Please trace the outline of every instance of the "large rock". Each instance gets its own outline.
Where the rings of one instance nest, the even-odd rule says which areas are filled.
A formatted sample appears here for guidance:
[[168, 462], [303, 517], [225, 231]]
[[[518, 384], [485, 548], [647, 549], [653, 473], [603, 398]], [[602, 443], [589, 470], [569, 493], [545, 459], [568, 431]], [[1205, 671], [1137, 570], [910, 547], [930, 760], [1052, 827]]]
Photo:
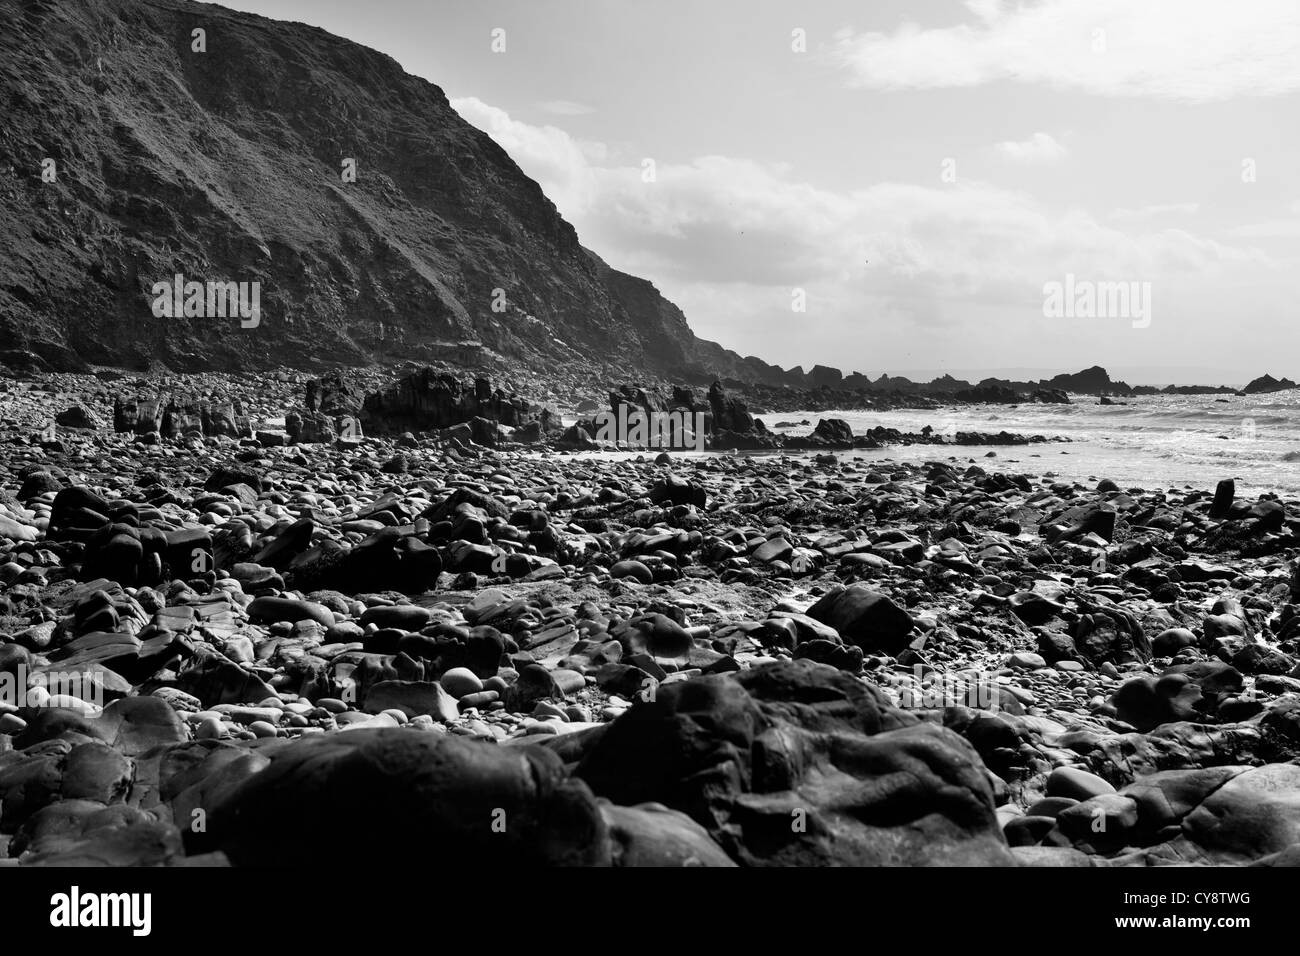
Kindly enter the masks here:
[[997, 824], [986, 770], [972, 747], [954, 733], [892, 707], [877, 689], [826, 665], [797, 661], [662, 686], [653, 701], [636, 704], [591, 745], [574, 772], [597, 793], [619, 804], [661, 803], [690, 815], [736, 861], [751, 865], [1008, 865], [1013, 862]]
[[228, 794], [210, 814], [207, 833], [189, 833], [190, 850], [222, 850], [235, 865], [274, 865], [290, 858], [296, 866], [332, 868], [402, 867], [415, 860], [479, 867], [534, 865], [601, 865], [610, 863], [609, 829], [587, 785], [567, 777], [560, 758], [540, 747], [498, 748], [450, 736], [397, 729], [361, 729], [349, 733], [301, 739], [274, 751], [269, 765]]
[[1212, 767], [1201, 769], [1167, 770], [1144, 776], [1122, 789], [1120, 793], [1133, 799], [1137, 805], [1140, 827], [1148, 833], [1154, 834], [1168, 827], [1180, 825], [1187, 815], [1227, 781], [1247, 770], [1243, 767]]
[[507, 395], [499, 389], [494, 390], [486, 378], [478, 378], [469, 386], [449, 374], [426, 368], [402, 378], [390, 386], [365, 396], [361, 412], [363, 425], [370, 434], [382, 434], [436, 430], [467, 422], [480, 417], [505, 426], [516, 427], [538, 420], [547, 431], [558, 424], [558, 418], [548, 410], [536, 408], [520, 397]]
[[103, 427], [103, 422], [95, 412], [83, 404], [77, 403], [62, 411], [56, 416], [55, 421], [58, 425], [71, 428], [96, 430]]
[[365, 699], [365, 710], [370, 713], [379, 713], [385, 710], [394, 709], [402, 711], [408, 717], [426, 715], [442, 721], [455, 721], [459, 715], [456, 699], [436, 681], [416, 681], [388, 680], [376, 683], [368, 689]]
[[1281, 851], [1300, 842], [1300, 766], [1293, 764], [1273, 764], [1249, 770], [1234, 776], [1212, 793], [1183, 820], [1183, 828], [1186, 835], [1202, 848], [1213, 853], [1222, 862], [1243, 862]]
[[1144, 663], [1150, 660], [1152, 655], [1151, 643], [1138, 622], [1131, 613], [1116, 607], [1096, 608], [1093, 613], [1081, 614], [1075, 626], [1073, 635], [1074, 643], [1081, 657], [1096, 666], [1106, 663]]
[[106, 807], [101, 802], [85, 799], [66, 799], [47, 806], [34, 815], [15, 836], [9, 850], [26, 866], [89, 867], [158, 866], [178, 863], [183, 857], [181, 837], [176, 828], [137, 808], [118, 804]]
[[828, 447], [850, 447], [853, 442], [853, 436], [851, 428], [847, 422], [841, 419], [825, 418], [819, 420], [812, 434], [813, 439]]
[[753, 418], [746, 406], [741, 400], [728, 396], [720, 382], [714, 382], [710, 387], [707, 398], [711, 414], [711, 422], [714, 430], [744, 435], [753, 432], [764, 432], [765, 428], [762, 422]]
[[98, 728], [105, 739], [125, 755], [136, 756], [160, 745], [182, 742], [188, 739], [188, 732], [176, 711], [161, 698], [150, 696], [124, 698], [113, 702], [106, 707], [96, 722]]
[[705, 866], [732, 867], [736, 865], [701, 826], [682, 813], [657, 803], [625, 808], [601, 800], [601, 810], [611, 835], [613, 865], [628, 867], [694, 867]]
[[831, 589], [808, 610], [807, 615], [815, 620], [833, 627], [845, 641], [855, 644], [870, 653], [880, 652], [896, 655], [908, 646], [910, 633], [914, 625], [911, 616], [887, 596], [859, 585], [854, 585], [846, 588], [837, 586]]
[[116, 432], [143, 434], [155, 432], [166, 438], [179, 438], [187, 436], [244, 438], [252, 435], [250, 420], [238, 403], [212, 401], [185, 395], [167, 395], [146, 399], [114, 399], [114, 428]]

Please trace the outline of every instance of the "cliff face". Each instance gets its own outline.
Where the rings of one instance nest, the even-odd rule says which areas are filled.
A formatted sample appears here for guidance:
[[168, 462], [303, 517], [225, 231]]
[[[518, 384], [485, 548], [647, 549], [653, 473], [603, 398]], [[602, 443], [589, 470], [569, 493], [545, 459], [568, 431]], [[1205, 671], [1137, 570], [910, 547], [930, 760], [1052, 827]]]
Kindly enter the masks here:
[[[680, 312], [648, 283], [611, 269], [588, 251], [545, 195], [488, 136], [461, 120], [438, 87], [406, 73], [388, 57], [319, 30], [181, 0], [2, 0], [0, 9], [0, 264], [0, 361], [19, 366], [29, 351], [56, 369], [98, 364], [216, 369], [471, 357], [483, 348], [542, 371], [560, 363], [629, 372], [757, 377], [766, 368], [694, 337]], [[259, 315], [256, 323], [233, 314], [157, 316], [154, 284], [187, 281], [257, 283]], [[355, 182], [344, 177], [346, 161], [355, 160]]]

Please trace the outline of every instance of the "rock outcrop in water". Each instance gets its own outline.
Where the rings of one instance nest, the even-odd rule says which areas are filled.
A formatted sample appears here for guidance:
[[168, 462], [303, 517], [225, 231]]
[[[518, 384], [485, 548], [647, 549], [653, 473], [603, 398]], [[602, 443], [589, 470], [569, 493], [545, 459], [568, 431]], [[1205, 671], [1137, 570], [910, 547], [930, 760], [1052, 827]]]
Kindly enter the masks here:
[[1265, 394], [1285, 390], [1294, 389], [1300, 387], [1297, 383], [1285, 377], [1280, 380], [1272, 378], [1268, 373], [1251, 381], [1242, 390], [1246, 395]]

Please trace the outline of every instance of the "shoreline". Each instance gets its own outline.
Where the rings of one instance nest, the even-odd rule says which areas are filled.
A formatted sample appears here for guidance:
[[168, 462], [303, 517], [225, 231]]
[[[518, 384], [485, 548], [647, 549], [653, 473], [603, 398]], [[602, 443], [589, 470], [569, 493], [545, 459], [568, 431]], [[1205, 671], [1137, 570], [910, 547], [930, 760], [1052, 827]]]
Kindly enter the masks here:
[[[163, 774], [162, 755], [193, 746], [234, 748], [257, 758], [213, 793], [208, 831], [187, 830], [176, 803], [127, 786], [126, 805], [176, 822], [165, 853], [125, 838], [122, 862], [170, 862], [211, 852], [235, 864], [262, 861], [298, 831], [293, 770], [304, 746], [336, 766], [326, 791], [347, 792], [350, 755], [381, 746], [483, 762], [457, 772], [480, 782], [456, 800], [500, 802], [511, 755], [524, 747], [579, 803], [661, 863], [674, 838], [716, 864], [771, 862], [767, 840], [708, 823], [749, 800], [798, 800], [856, 837], [839, 845], [796, 833], [780, 845], [784, 859], [869, 863], [895, 824], [864, 824], [881, 811], [867, 789], [847, 808], [808, 780], [762, 781], [748, 769], [721, 790], [692, 791], [724, 735], [761, 763], [757, 725], [805, 743], [806, 772], [868, 777], [818, 726], [903, 765], [929, 752], [960, 774], [958, 807], [896, 824], [918, 835], [894, 861], [1135, 865], [1187, 858], [1244, 864], [1230, 840], [1192, 825], [1229, 770], [1244, 781], [1300, 755], [1287, 716], [1300, 697], [1300, 614], [1291, 603], [1300, 503], [1228, 498], [1228, 490], [1136, 491], [1025, 474], [1000, 457], [961, 461], [878, 461], [843, 453], [591, 456], [486, 448], [429, 434], [271, 447], [219, 438], [150, 442], [105, 430], [60, 429], [55, 442], [12, 425], [0, 436], [4, 515], [0, 530], [4, 660], [32, 671], [89, 669], [103, 678], [103, 706], [54, 694], [39, 707], [3, 707], [2, 767], [14, 772], [54, 745], [104, 773]], [[23, 808], [5, 840], [22, 862], [52, 862], [102, 846], [103, 833], [32, 843], [33, 826], [63, 805], [58, 788]], [[1174, 768], [1207, 783], [1178, 833], [1147, 817], [1137, 794]], [[1076, 823], [1099, 807], [1116, 816], [1105, 840]], [[656, 764], [659, 747], [699, 753], [704, 765]], [[919, 809], [946, 785], [924, 775], [915, 785]], [[192, 771], [212, 789], [227, 757]], [[737, 706], [765, 716], [747, 730], [731, 725]], [[636, 807], [652, 800], [681, 812], [647, 819]], [[688, 724], [655, 722], [682, 707], [697, 715]], [[1228, 806], [1223, 827], [1259, 826]], [[586, 853], [577, 834], [559, 835], [565, 853]], [[107, 729], [142, 720], [130, 743]]]

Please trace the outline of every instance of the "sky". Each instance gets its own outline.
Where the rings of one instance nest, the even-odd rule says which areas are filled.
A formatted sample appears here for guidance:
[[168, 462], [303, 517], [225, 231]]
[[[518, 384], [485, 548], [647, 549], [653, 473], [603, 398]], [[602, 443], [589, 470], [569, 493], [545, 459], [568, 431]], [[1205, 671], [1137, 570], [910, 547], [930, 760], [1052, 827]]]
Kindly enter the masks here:
[[575, 227], [582, 242], [615, 267], [648, 279], [683, 310], [696, 334], [784, 367], [823, 364], [876, 376], [914, 371], [1074, 370], [1098, 364], [1156, 382], [1243, 381], [1265, 372], [1300, 379], [1300, 2], [1296, 0], [871, 0], [598, 0], [228, 0], [223, 6], [315, 25], [391, 55], [409, 72], [441, 86], [460, 115], [496, 139]]

